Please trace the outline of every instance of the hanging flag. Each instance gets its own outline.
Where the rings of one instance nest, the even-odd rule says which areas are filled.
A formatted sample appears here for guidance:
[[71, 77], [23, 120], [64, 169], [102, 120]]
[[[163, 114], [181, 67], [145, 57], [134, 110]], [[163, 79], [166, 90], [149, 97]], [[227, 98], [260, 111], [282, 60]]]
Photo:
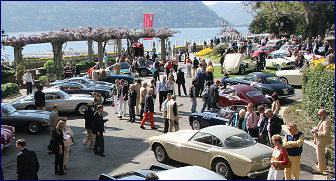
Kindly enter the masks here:
[[[152, 33], [153, 31], [152, 32], [153, 26], [153, 22], [154, 14], [150, 13], [145, 13], [143, 14], [144, 20], [143, 25], [144, 25], [143, 29], [145, 32]], [[144, 38], [144, 40], [151, 40], [154, 38]]]

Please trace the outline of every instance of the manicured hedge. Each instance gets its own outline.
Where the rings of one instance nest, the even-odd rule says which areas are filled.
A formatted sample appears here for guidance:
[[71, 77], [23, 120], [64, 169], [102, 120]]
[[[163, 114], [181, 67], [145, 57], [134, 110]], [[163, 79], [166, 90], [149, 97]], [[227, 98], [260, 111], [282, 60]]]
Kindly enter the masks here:
[[327, 111], [332, 122], [332, 129], [331, 133], [332, 139], [332, 143], [330, 147], [331, 154], [330, 156], [329, 163], [335, 166], [335, 145], [334, 147], [335, 139], [335, 71], [331, 70], [327, 70], [323, 65], [319, 64], [314, 68], [312, 67], [306, 70], [303, 75], [303, 88], [302, 86], [304, 106], [307, 112], [316, 125], [319, 123], [318, 110], [323, 108]]
[[5, 83], [7, 84], [2, 84], [1, 87], [1, 97], [4, 98], [10, 95], [15, 95], [13, 94], [19, 93], [19, 86], [17, 84], [11, 83]]
[[80, 71], [89, 69], [90, 68], [94, 66], [95, 64], [96, 66], [96, 62], [90, 62], [89, 60], [85, 60], [80, 62], [76, 65], [78, 66]]
[[48, 81], [48, 77], [45, 75], [39, 77], [40, 84], [41, 84], [45, 85]]
[[14, 78], [15, 74], [15, 71], [13, 70], [1, 70], [1, 82], [2, 84], [11, 82], [15, 81], [15, 76]]

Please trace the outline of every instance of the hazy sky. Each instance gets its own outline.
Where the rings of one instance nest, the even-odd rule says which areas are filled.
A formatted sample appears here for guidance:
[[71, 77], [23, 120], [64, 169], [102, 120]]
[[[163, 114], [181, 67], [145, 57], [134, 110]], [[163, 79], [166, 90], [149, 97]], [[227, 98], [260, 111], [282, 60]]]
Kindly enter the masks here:
[[[223, 2], [224, 1], [201, 1], [206, 5], [210, 5], [215, 4], [219, 2]], [[226, 1], [224, 2], [230, 3], [239, 3], [242, 1]]]

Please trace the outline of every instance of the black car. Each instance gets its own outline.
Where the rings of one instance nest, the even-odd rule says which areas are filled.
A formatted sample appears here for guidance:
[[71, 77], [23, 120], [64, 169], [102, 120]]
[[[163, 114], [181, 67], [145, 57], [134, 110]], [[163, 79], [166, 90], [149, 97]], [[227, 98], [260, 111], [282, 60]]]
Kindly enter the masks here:
[[234, 106], [229, 106], [218, 110], [214, 110], [213, 112], [193, 113], [189, 115], [189, 123], [192, 128], [192, 129], [197, 130], [210, 126], [217, 125], [227, 125], [231, 117], [234, 113], [238, 113], [242, 109], [246, 109], [246, 105], [232, 105]]
[[224, 79], [227, 84], [246, 84], [256, 88], [262, 92], [267, 98], [271, 98], [271, 95], [275, 92], [277, 92], [279, 98], [286, 98], [290, 97], [295, 96], [295, 90], [292, 86], [284, 84], [277, 75], [273, 74], [274, 73], [260, 72], [252, 72], [254, 73], [250, 73], [245, 77], [240, 77]]
[[1, 124], [4, 125], [9, 125], [14, 127], [17, 129], [27, 129], [28, 132], [33, 134], [37, 134], [40, 130], [42, 127], [46, 127], [50, 126], [48, 122], [50, 113], [49, 111], [35, 110], [17, 110], [9, 103], [1, 103]]
[[69, 94], [91, 94], [95, 91], [96, 91], [103, 96], [102, 97], [103, 102], [108, 101], [106, 100], [112, 97], [112, 90], [109, 90], [97, 87], [89, 87], [77, 82], [68, 82], [66, 83], [61, 83], [53, 85], [52, 88], [58, 88]]
[[151, 173], [155, 174], [158, 178], [158, 180], [226, 180], [224, 177], [212, 171], [202, 167], [198, 166], [188, 166], [176, 168], [171, 168], [161, 165], [157, 164], [153, 164], [147, 169], [143, 169], [135, 171], [128, 172], [120, 174], [114, 176], [110, 176], [106, 174], [102, 174], [99, 176], [99, 180], [146, 180], [146, 178], [147, 174]]

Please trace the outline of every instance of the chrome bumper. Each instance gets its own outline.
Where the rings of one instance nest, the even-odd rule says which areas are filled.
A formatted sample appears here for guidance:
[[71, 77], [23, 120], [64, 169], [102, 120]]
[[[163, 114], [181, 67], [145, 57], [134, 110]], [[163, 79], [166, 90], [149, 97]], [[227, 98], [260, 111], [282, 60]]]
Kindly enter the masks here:
[[265, 174], [269, 172], [269, 171], [268, 167], [267, 169], [259, 171], [254, 171], [247, 174], [247, 177], [252, 178], [254, 178], [260, 175], [261, 175]]
[[[296, 94], [295, 93], [293, 94], [281, 96], [278, 96], [279, 99], [281, 99], [295, 96]], [[273, 98], [269, 95], [265, 95], [266, 98], [271, 99]]]

